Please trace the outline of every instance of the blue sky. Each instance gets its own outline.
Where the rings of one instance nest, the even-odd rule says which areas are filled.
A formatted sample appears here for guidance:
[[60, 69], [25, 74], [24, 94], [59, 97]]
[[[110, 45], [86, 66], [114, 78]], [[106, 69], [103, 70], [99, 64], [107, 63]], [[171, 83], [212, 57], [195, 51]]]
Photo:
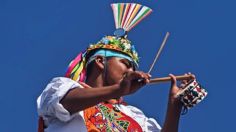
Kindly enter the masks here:
[[[42, 1], [28, 0], [0, 0], [0, 52], [1, 84], [0, 101], [1, 109], [0, 132], [14, 132], [19, 131], [32, 132], [37, 130], [37, 120], [36, 99], [49, 81], [54, 77], [63, 76], [66, 70], [68, 64], [80, 51], [85, 49], [89, 43], [93, 43], [99, 40], [105, 35], [112, 35], [115, 29], [112, 11], [110, 5], [113, 2], [131, 2], [129, 1], [121, 1], [101, 0], [97, 1], [85, 0], [74, 0], [66, 1], [58, 0]], [[155, 11], [132, 30], [129, 34], [129, 38], [135, 46], [141, 57], [140, 69], [147, 72], [167, 30], [171, 33], [168, 41], [156, 65], [152, 72], [152, 77], [161, 77], [166, 76], [170, 73], [180, 75], [189, 72], [194, 73], [201, 84], [205, 86], [209, 94], [205, 100], [189, 111], [187, 115], [181, 116], [180, 127], [180, 132], [209, 132], [232, 131], [234, 128], [236, 106], [234, 100], [236, 91], [234, 82], [236, 82], [235, 73], [235, 69], [236, 65], [235, 60], [235, 38], [236, 24], [234, 1], [230, 0], [221, 1], [217, 0], [145, 0], [141, 1], [134, 1], [150, 7]], [[126, 101], [142, 109], [147, 116], [156, 118], [160, 124], [163, 124], [166, 110], [168, 90], [170, 84], [151, 85], [146, 86], [142, 89], [133, 95], [126, 97]]]

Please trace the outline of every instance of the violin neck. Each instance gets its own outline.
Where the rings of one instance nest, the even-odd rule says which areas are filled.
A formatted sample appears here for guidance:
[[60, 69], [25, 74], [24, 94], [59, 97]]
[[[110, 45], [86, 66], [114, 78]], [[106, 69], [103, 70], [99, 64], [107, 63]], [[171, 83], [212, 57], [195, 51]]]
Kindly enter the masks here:
[[[167, 82], [171, 81], [171, 77], [161, 77], [163, 78], [158, 78], [150, 79], [150, 84], [158, 83]], [[177, 78], [175, 79], [179, 81], [184, 80], [188, 80], [192, 78], [194, 76], [190, 75], [182, 75], [178, 76], [174, 76]]]

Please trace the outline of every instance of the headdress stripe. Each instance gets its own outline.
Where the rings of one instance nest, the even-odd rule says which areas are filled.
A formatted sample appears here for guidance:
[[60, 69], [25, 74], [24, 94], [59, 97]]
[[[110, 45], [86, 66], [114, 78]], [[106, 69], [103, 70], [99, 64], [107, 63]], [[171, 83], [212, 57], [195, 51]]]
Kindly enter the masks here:
[[141, 6], [140, 4], [136, 4], [134, 10], [133, 10], [131, 15], [128, 21], [128, 22], [125, 27], [127, 30], [128, 32], [128, 28], [133, 20], [133, 19], [139, 10]]
[[130, 3], [126, 3], [128, 4], [125, 4], [125, 8], [122, 19], [121, 27], [124, 27], [124, 24], [127, 17], [128, 12], [130, 7]]
[[120, 3], [119, 6], [119, 28], [121, 28], [122, 17], [124, 14], [123, 13], [124, 7], [124, 3]]
[[153, 11], [149, 8], [143, 9], [145, 8], [143, 8], [136, 17], [131, 24], [129, 28], [128, 26], [128, 31], [129, 31], [139, 23]]
[[128, 14], [125, 21], [124, 26], [124, 27], [123, 27], [125, 31], [127, 31], [125, 27], [126, 27], [128, 23], [128, 21], [134, 9], [135, 5], [135, 4], [132, 3], [128, 11]]
[[120, 13], [121, 15], [120, 10], [121, 12], [120, 7], [120, 3], [117, 4], [117, 11], [118, 9], [117, 14], [118, 12], [117, 17], [118, 21], [117, 19], [118, 28], [120, 28]]
[[117, 4], [111, 4], [113, 12], [115, 24], [116, 28], [118, 28], [118, 17], [117, 19], [118, 15], [117, 12], [118, 14], [117, 8]]

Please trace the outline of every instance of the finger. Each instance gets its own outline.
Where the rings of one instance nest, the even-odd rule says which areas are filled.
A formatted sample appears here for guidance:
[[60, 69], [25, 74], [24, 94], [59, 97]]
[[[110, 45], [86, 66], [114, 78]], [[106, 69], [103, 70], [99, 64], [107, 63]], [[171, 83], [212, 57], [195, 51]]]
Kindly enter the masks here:
[[189, 82], [187, 80], [183, 80], [182, 79], [181, 84], [187, 84]]
[[135, 80], [140, 79], [148, 79], [149, 77], [146, 73], [139, 71], [134, 71], [136, 72], [132, 72], [130, 75], [130, 77], [133, 77], [131, 78]]
[[133, 72], [131, 76], [132, 76], [132, 80], [131, 78], [133, 85], [135, 85], [137, 87], [141, 87], [147, 84], [148, 83], [149, 83], [148, 77], [149, 78], [148, 74], [145, 73], [140, 71], [135, 71], [137, 72]]
[[182, 79], [181, 84], [185, 84], [185, 85], [191, 80], [195, 79], [195, 75], [190, 72], [183, 74], [186, 75], [190, 75], [190, 78], [188, 79], [183, 80]]
[[171, 85], [172, 87], [177, 85], [176, 77], [172, 74], [169, 74], [169, 75], [171, 79]]
[[142, 75], [142, 78], [137, 80], [140, 80], [138, 81], [144, 83], [145, 84], [150, 82], [150, 79], [151, 75], [147, 73], [145, 73], [141, 71], [137, 72]]
[[197, 77], [193, 74], [191, 74], [192, 81], [193, 80], [197, 79], [195, 78]]
[[148, 79], [152, 78], [151, 77], [151, 75], [147, 73], [141, 72], [143, 71], [138, 71], [141, 75], [142, 73], [143, 78]]
[[149, 78], [149, 79], [153, 76], [151, 74], [148, 74]]
[[146, 77], [139, 71], [134, 71], [136, 72], [132, 72], [131, 71], [130, 76], [132, 79], [133, 80], [144, 78]]
[[191, 79], [195, 79], [196, 78], [195, 75], [190, 72], [188, 72], [188, 76], [189, 74]]

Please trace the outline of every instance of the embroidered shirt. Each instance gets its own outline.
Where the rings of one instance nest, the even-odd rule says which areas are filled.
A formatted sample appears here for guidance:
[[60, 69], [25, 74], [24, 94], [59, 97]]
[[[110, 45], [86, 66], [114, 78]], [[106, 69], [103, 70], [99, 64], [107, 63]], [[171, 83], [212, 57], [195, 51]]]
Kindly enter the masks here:
[[[70, 89], [77, 88], [83, 88], [80, 84], [68, 78], [62, 77], [57, 77], [52, 80], [47, 86], [37, 100], [37, 107], [39, 116], [43, 117], [46, 127], [45, 132], [87, 132], [87, 129], [85, 124], [84, 113], [83, 111], [80, 111], [72, 115], [64, 108], [62, 104], [60, 104], [60, 101]], [[130, 105], [116, 104], [115, 103], [115, 107], [117, 107], [120, 111], [124, 113], [136, 121], [141, 127], [143, 132], [160, 132], [161, 128], [159, 124], [157, 123], [155, 119], [146, 117], [142, 111], [135, 107]]]

